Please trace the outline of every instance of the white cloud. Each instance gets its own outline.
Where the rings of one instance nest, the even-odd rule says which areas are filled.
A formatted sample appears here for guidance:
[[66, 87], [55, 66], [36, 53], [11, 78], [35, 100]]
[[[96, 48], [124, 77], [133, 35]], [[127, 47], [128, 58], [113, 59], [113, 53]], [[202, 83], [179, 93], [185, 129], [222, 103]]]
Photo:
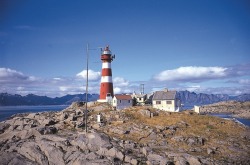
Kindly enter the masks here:
[[60, 86], [59, 89], [60, 91], [64, 91], [63, 92], [68, 90], [70, 88], [66, 86]]
[[202, 67], [192, 66], [189, 66], [185, 67], [180, 67], [176, 69], [171, 70], [167, 70], [163, 71], [155, 76], [154, 79], [158, 81], [191, 81], [189, 82], [196, 81], [200, 81], [209, 79], [213, 79], [225, 77], [227, 75], [226, 72], [227, 68], [219, 67]]
[[22, 73], [15, 70], [14, 70], [7, 68], [0, 68], [0, 82], [4, 82], [9, 81], [14, 79], [15, 80], [28, 80], [29, 78], [30, 77], [26, 76]]
[[123, 78], [121, 77], [117, 77], [113, 78], [113, 83], [117, 86], [122, 87], [130, 85], [129, 84], [129, 82]]
[[116, 87], [114, 89], [114, 94], [118, 94], [121, 93], [122, 90], [120, 89], [122, 88]]
[[[133, 91], [140, 92], [140, 85], [141, 83], [145, 84], [145, 93], [166, 88], [179, 91], [186, 90], [203, 93], [226, 94], [232, 95], [246, 93], [250, 93], [248, 87], [250, 84], [250, 80], [246, 74], [240, 75], [236, 73], [241, 72], [247, 73], [248, 65], [237, 67], [238, 66], [230, 67], [193, 67], [195, 66], [182, 67], [171, 70], [164, 71], [155, 76], [155, 78], [148, 81], [139, 82], [130, 82], [122, 77], [113, 77], [114, 92], [115, 94], [124, 93], [132, 93]], [[74, 94], [85, 93], [86, 89], [86, 81], [82, 80], [86, 77], [86, 69], [72, 77], [63, 77], [43, 78], [39, 78], [34, 76], [30, 76], [23, 73], [22, 72], [7, 68], [0, 68], [0, 92], [4, 92], [22, 94], [22, 95], [31, 93], [39, 95], [46, 95], [51, 97], [62, 96], [68, 94]], [[89, 70], [89, 84], [88, 93], [95, 93], [99, 94], [100, 80], [101, 74], [92, 70]], [[209, 79], [209, 83], [205, 81]]]
[[[96, 72], [92, 70], [88, 70], [88, 79], [91, 81], [99, 80], [101, 76], [100, 72]], [[87, 70], [83, 70], [83, 71], [77, 74], [76, 76], [80, 78], [86, 79], [87, 77]]]

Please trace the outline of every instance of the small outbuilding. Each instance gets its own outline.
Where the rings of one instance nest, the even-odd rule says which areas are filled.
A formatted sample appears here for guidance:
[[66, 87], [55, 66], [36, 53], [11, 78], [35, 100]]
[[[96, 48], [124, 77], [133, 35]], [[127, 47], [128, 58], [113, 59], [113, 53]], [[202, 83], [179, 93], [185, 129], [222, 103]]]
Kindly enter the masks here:
[[147, 96], [146, 94], [139, 94], [133, 93], [132, 98], [135, 99], [136, 99], [136, 104], [139, 105], [145, 105], [146, 104]]
[[181, 102], [177, 95], [177, 92], [175, 91], [170, 91], [166, 89], [165, 89], [161, 91], [156, 91], [153, 96], [152, 101], [153, 108], [159, 109], [161, 110], [173, 112], [177, 112], [181, 111]]
[[120, 94], [115, 94], [117, 95], [114, 95], [112, 104], [113, 106], [113, 108], [117, 109], [115, 110], [120, 110], [125, 108], [132, 107], [133, 102], [132, 99], [131, 95]]

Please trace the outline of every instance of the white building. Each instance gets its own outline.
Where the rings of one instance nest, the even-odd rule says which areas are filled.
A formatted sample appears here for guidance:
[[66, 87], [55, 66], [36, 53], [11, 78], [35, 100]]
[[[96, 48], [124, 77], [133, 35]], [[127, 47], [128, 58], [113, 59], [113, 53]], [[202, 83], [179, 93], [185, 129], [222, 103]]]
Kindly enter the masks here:
[[159, 109], [161, 110], [173, 112], [177, 112], [181, 111], [181, 102], [179, 98], [177, 96], [177, 92], [175, 91], [169, 91], [166, 89], [162, 91], [156, 91], [153, 96], [152, 101], [153, 108]]
[[115, 94], [117, 95], [114, 95], [112, 104], [113, 106], [116, 110], [120, 110], [125, 108], [132, 107], [133, 102], [132, 99], [131, 95]]
[[137, 94], [133, 93], [132, 98], [136, 99], [137, 106], [138, 105], [145, 105], [146, 104], [147, 96], [146, 94]]

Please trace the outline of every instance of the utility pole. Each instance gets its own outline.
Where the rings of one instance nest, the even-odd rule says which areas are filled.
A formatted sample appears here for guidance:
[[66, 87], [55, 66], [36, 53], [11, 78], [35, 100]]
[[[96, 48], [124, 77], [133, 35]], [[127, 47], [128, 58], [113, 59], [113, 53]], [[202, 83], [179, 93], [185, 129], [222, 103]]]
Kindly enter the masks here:
[[89, 53], [89, 44], [87, 44], [86, 53], [87, 57], [87, 61], [85, 62], [87, 62], [86, 67], [87, 72], [86, 85], [86, 90], [85, 94], [86, 92], [85, 102], [86, 100], [85, 105], [85, 114], [84, 112], [85, 116], [85, 130], [86, 134], [88, 130], [87, 127], [87, 115], [88, 111], [87, 107], [88, 99], [88, 67]]

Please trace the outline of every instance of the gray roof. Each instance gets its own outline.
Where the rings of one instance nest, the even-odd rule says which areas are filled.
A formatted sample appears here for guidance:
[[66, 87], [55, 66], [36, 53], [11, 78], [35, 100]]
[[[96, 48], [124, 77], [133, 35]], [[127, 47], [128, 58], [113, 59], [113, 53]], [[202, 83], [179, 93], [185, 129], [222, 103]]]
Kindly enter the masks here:
[[175, 91], [156, 91], [154, 94], [152, 99], [155, 100], [174, 100], [176, 98], [177, 92]]

